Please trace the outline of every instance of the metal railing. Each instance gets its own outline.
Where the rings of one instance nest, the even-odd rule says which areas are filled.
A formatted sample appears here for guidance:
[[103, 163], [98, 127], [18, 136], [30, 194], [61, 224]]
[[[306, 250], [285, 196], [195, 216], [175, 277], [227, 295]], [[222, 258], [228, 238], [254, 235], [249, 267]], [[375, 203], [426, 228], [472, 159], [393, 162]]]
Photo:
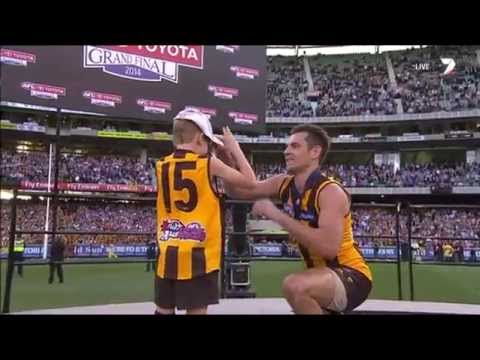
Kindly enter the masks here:
[[[408, 234], [409, 256], [409, 271], [410, 293], [410, 300], [413, 301], [415, 300], [415, 285], [413, 267], [414, 263], [412, 247], [412, 240], [415, 239], [428, 238], [426, 237], [416, 237], [412, 236], [412, 214], [414, 210], [429, 209], [460, 209], [462, 210], [467, 209], [476, 210], [480, 210], [480, 205], [454, 204], [450, 205], [440, 204], [408, 204], [407, 222]], [[471, 240], [475, 240], [480, 241], [480, 239], [461, 239], [466, 241]], [[448, 240], [453, 239], [446, 237], [442, 239]]]

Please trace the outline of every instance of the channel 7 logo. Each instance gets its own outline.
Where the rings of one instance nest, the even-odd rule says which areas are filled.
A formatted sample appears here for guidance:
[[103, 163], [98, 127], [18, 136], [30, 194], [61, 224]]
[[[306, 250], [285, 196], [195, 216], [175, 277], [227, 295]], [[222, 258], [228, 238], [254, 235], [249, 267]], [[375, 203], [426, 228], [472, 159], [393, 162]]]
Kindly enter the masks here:
[[[454, 59], [452, 58], [440, 58], [441, 63], [446, 66], [446, 67], [441, 75], [442, 76], [446, 76], [452, 73], [455, 68], [456, 64]], [[415, 70], [424, 71], [430, 71], [431, 69], [431, 64], [429, 63], [418, 63], [414, 65]]]
[[448, 75], [454, 71], [456, 64], [453, 58], [442, 58], [440, 59], [444, 65], [447, 65], [445, 71], [441, 74], [444, 75]]

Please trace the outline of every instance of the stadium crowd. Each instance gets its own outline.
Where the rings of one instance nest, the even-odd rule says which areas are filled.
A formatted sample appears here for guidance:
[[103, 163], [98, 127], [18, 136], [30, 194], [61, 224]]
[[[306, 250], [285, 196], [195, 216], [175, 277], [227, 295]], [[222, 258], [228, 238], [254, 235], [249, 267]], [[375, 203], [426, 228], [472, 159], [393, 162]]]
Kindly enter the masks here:
[[[97, 203], [93, 204], [75, 203], [61, 203], [58, 211], [57, 218], [58, 230], [86, 231], [151, 232], [155, 232], [155, 209], [151, 206], [132, 204], [109, 204]], [[412, 224], [412, 235], [428, 238], [442, 237], [447, 238], [463, 238], [480, 239], [480, 210], [431, 209], [413, 213]], [[395, 236], [395, 215], [391, 210], [378, 209], [356, 208], [352, 212], [353, 227], [354, 235], [358, 237], [358, 242], [362, 245], [369, 245], [373, 240], [380, 241], [385, 245], [394, 243], [395, 239], [373, 239], [377, 236]], [[45, 228], [46, 203], [38, 203], [20, 202], [17, 207], [17, 229], [39, 231]], [[80, 236], [76, 235], [68, 239], [88, 244], [107, 243], [114, 242], [141, 243], [146, 241], [145, 236], [119, 235], [85, 235]], [[10, 208], [7, 202], [2, 201], [1, 217], [1, 229], [2, 247], [7, 245], [10, 223]], [[400, 218], [400, 232], [402, 241], [406, 241], [407, 231], [407, 216], [403, 213]], [[43, 243], [43, 235], [28, 235], [27, 243]], [[231, 213], [228, 209], [226, 216], [227, 229], [231, 229], [232, 224]], [[50, 214], [49, 221], [51, 226], [52, 218]], [[267, 240], [259, 238], [260, 241]]]
[[[155, 232], [156, 221], [155, 208], [151, 206], [140, 205], [132, 203], [128, 204], [99, 203], [87, 204], [70, 202], [59, 205], [57, 212], [57, 230], [71, 231], [106, 232], [136, 232], [140, 233]], [[46, 203], [34, 203], [20, 202], [17, 206], [17, 229], [39, 231], [44, 231], [46, 215]], [[73, 241], [87, 244], [130, 243], [142, 243], [153, 236], [115, 235], [66, 235], [65, 238], [68, 242]], [[10, 226], [10, 205], [2, 200], [1, 217], [1, 231], [2, 247], [7, 245]], [[28, 244], [43, 243], [44, 235], [34, 234], [36, 235], [24, 235]], [[232, 223], [230, 210], [226, 216], [226, 227], [230, 227]], [[49, 216], [49, 226], [52, 226], [53, 211], [51, 206]]]
[[[408, 164], [395, 171], [393, 165], [377, 165], [371, 164], [365, 165], [325, 164], [325, 170], [328, 176], [332, 176], [339, 179], [348, 187], [376, 187], [380, 186], [393, 187], [422, 187], [436, 185], [467, 186], [480, 186], [480, 163], [473, 163], [469, 164], [459, 163], [450, 165], [444, 164], [439, 165], [432, 163], [422, 165], [418, 164]], [[93, 183], [139, 185], [154, 185], [153, 176], [154, 172], [150, 160], [145, 165], [138, 159], [131, 157], [111, 156], [107, 155], [99, 156], [76, 156], [62, 154], [60, 165], [59, 177], [61, 181], [75, 183]], [[37, 152], [17, 153], [7, 150], [2, 150], [1, 167], [1, 173], [36, 182], [48, 182], [48, 154]], [[253, 165], [259, 179], [285, 172], [284, 164], [280, 162], [274, 162], [264, 163], [258, 162]]]
[[[431, 238], [441, 237], [448, 238], [461, 238], [480, 239], [480, 211], [468, 210], [444, 209], [428, 209], [430, 210], [414, 211], [412, 218], [412, 236]], [[393, 211], [381, 209], [368, 209], [356, 208], [352, 213], [354, 235], [390, 236], [394, 236], [396, 231], [396, 217]], [[406, 214], [401, 214], [400, 219], [400, 229], [401, 239], [406, 240], [408, 231]], [[362, 242], [361, 238], [358, 242]]]
[[[67, 154], [63, 153], [60, 159], [59, 179], [64, 182], [77, 183], [93, 183], [114, 184], [137, 185], [150, 185], [152, 182], [151, 165], [149, 161], [145, 164], [140, 162], [138, 158], [124, 156], [106, 155], [95, 156], [93, 155], [85, 155]], [[35, 182], [48, 182], [48, 153], [42, 152], [16, 152], [6, 149], [2, 149], [1, 162], [1, 170], [2, 174]], [[54, 164], [52, 164], [52, 178], [54, 173]]]
[[[424, 113], [440, 111], [453, 111], [466, 110], [479, 107], [480, 99], [480, 70], [475, 51], [468, 47], [460, 48], [455, 46], [454, 48], [442, 50], [442, 56], [455, 59], [456, 64], [454, 72], [446, 76], [442, 76], [446, 66], [440, 60], [440, 55], [427, 49], [416, 50], [407, 52], [394, 52], [390, 55], [395, 70], [397, 83], [404, 107], [405, 113]], [[428, 68], [417, 69], [422, 64], [427, 64]]]
[[299, 117], [306, 117], [311, 116], [311, 107], [309, 103], [305, 101], [304, 93], [308, 88], [303, 62], [301, 59], [290, 59], [267, 57], [267, 90], [266, 99], [268, 99], [268, 104], [266, 112], [266, 116]]
[[[388, 53], [392, 65], [391, 70], [393, 76], [389, 76], [386, 55], [380, 54], [329, 56], [319, 55], [307, 58], [313, 83], [313, 90], [318, 92], [318, 105], [314, 109], [306, 100], [305, 96], [308, 89], [307, 75], [302, 58], [298, 58], [295, 65], [285, 66], [285, 58], [280, 56], [268, 58], [267, 116], [289, 117], [298, 116], [340, 116], [397, 114], [396, 99], [400, 99], [405, 113], [424, 113], [442, 111], [457, 111], [478, 108], [480, 103], [480, 65], [477, 58], [475, 47], [443, 47], [440, 51], [433, 47], [422, 49], [413, 49]], [[454, 71], [446, 76], [442, 75], [446, 65], [441, 62], [440, 57], [447, 57], [455, 59], [456, 65]]]
[[[341, 116], [364, 115], [388, 115], [396, 113], [396, 105], [394, 101], [396, 93], [389, 80], [385, 61], [382, 57], [366, 55], [360, 59], [356, 58], [351, 61], [347, 59], [334, 64], [317, 62], [315, 58], [311, 59], [311, 73], [315, 91], [319, 92], [318, 106], [316, 107], [315, 116]], [[365, 60], [374, 57], [374, 62]]]
[[88, 183], [123, 184], [130, 185], [147, 185], [151, 184], [151, 177], [148, 165], [142, 163], [137, 159], [129, 157], [111, 156], [68, 156], [64, 155], [61, 164], [61, 173], [65, 182]]
[[[326, 174], [340, 180], [346, 187], [423, 187], [435, 185], [466, 186], [480, 186], [480, 163], [475, 162], [470, 164], [463, 163], [459, 163], [452, 165], [443, 164], [439, 165], [431, 163], [421, 165], [419, 164], [407, 164], [396, 171], [393, 165], [379, 165], [371, 164], [365, 165], [325, 164], [324, 168]], [[272, 162], [268, 163], [259, 163], [255, 164], [255, 170], [259, 179], [264, 179], [273, 175], [286, 172], [283, 163], [277, 162]]]

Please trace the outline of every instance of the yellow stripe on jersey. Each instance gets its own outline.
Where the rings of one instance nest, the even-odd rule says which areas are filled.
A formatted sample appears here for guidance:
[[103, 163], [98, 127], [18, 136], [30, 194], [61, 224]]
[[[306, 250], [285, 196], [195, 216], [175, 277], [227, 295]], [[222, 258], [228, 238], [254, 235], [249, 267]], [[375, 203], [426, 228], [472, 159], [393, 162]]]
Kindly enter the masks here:
[[286, 176], [282, 182], [280, 186], [279, 193], [279, 198], [281, 198], [282, 194], [285, 190], [290, 184], [290, 183], [293, 179], [293, 176]]
[[[356, 242], [354, 240], [353, 236], [351, 212], [349, 211], [345, 216], [343, 220], [343, 237], [340, 249], [336, 258], [336, 260], [339, 264], [353, 268], [363, 273], [368, 278], [372, 281], [372, 274], [361, 253]], [[319, 186], [315, 198], [315, 208], [318, 214], [320, 213], [319, 203], [318, 199], [321, 191], [329, 184], [337, 184], [347, 195], [350, 199], [350, 196], [341, 183], [330, 178], [329, 178]], [[313, 262], [324, 263], [324, 259], [319, 259], [315, 257]]]

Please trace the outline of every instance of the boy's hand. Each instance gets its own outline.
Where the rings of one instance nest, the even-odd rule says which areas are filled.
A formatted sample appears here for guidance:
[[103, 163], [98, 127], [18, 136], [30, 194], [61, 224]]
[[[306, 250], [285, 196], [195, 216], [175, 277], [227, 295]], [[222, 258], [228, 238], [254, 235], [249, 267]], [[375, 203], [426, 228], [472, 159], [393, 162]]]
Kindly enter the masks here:
[[239, 147], [238, 141], [236, 140], [234, 136], [228, 127], [222, 127], [223, 133], [222, 138], [224, 145], [224, 147], [228, 150], [232, 152], [236, 150], [235, 149]]

